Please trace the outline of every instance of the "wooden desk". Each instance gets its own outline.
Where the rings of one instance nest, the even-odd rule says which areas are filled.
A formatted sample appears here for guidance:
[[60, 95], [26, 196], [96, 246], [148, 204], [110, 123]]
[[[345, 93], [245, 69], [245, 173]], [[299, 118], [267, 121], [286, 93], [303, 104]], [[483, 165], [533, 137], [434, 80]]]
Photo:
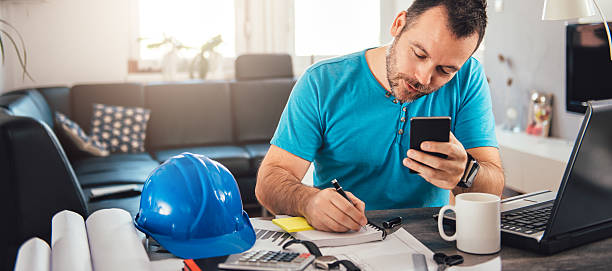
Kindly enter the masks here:
[[492, 255], [481, 256], [464, 253], [457, 250], [454, 242], [444, 241], [439, 235], [436, 222], [432, 218], [432, 214], [437, 214], [440, 208], [417, 208], [413, 209], [406, 209], [386, 210], [368, 211], [367, 215], [371, 222], [379, 225], [385, 220], [400, 215], [403, 219], [402, 227], [414, 236], [434, 252], [442, 252], [448, 255], [453, 254], [461, 254], [465, 260], [462, 266], [472, 265], [484, 262], [498, 256], [502, 258], [502, 270], [611, 270], [610, 264], [612, 260], [612, 238], [605, 239], [548, 256], [538, 254], [528, 251], [502, 245], [502, 249], [500, 253]]

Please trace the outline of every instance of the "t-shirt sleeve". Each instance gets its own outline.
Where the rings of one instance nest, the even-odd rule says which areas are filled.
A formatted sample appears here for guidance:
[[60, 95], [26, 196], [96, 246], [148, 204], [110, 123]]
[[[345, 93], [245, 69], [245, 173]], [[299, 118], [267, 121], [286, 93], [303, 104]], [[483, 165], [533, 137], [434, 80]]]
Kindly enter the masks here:
[[457, 113], [454, 134], [458, 140], [462, 143], [465, 149], [490, 146], [498, 148], [495, 132], [495, 122], [492, 110], [492, 105], [489, 86], [481, 64], [476, 60], [472, 60], [466, 82], [465, 81], [466, 88]]
[[312, 162], [316, 152], [320, 147], [322, 143], [322, 133], [323, 129], [321, 123], [319, 103], [319, 93], [316, 82], [313, 78], [313, 73], [312, 69], [308, 69], [300, 79], [296, 83], [292, 91], [282, 114], [274, 135], [270, 143], [295, 155]]

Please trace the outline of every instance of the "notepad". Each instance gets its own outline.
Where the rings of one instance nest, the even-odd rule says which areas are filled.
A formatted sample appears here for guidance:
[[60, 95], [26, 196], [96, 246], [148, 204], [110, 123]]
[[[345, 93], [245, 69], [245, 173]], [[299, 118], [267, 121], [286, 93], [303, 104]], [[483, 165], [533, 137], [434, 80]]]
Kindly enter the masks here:
[[308, 224], [307, 220], [303, 217], [289, 217], [285, 218], [282, 218], [274, 219], [271, 221], [285, 231], [289, 233], [297, 232], [302, 231], [315, 230], [312, 226]]
[[358, 231], [351, 231], [343, 233], [335, 233], [316, 230], [312, 230], [293, 232], [290, 234], [297, 239], [313, 241], [318, 247], [328, 247], [343, 246], [364, 243], [375, 241], [381, 241], [385, 239], [386, 235], [385, 231], [377, 226], [372, 224], [367, 224], [366, 226]]

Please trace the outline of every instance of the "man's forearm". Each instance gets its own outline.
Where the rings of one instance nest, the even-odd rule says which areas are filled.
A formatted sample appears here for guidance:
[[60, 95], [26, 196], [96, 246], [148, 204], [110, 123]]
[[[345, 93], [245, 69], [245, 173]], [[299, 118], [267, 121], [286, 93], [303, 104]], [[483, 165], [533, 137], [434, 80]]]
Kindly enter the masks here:
[[310, 197], [319, 191], [319, 189], [303, 185], [300, 180], [281, 167], [268, 165], [260, 169], [256, 186], [256, 196], [260, 203], [270, 211], [275, 214], [282, 214], [298, 216], [303, 216], [305, 207], [308, 202]]
[[504, 176], [502, 167], [494, 163], [490, 162], [479, 162], [480, 168], [477, 175], [471, 188], [467, 188], [457, 187], [452, 190], [453, 194], [456, 195], [467, 192], [481, 192], [493, 194], [500, 196], [502, 192], [504, 185]]

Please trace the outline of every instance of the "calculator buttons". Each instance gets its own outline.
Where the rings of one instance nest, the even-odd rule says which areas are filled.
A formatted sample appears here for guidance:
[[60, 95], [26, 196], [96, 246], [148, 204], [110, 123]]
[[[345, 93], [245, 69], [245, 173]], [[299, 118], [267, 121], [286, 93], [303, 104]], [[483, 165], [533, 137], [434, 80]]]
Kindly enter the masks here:
[[257, 251], [253, 251], [240, 254], [232, 255], [223, 263], [219, 263], [219, 268], [229, 269], [250, 270], [269, 270], [273, 271], [284, 270], [302, 270], [312, 262], [314, 261], [314, 255], [307, 253], [300, 253], [289, 251], [272, 251], [261, 250]]

